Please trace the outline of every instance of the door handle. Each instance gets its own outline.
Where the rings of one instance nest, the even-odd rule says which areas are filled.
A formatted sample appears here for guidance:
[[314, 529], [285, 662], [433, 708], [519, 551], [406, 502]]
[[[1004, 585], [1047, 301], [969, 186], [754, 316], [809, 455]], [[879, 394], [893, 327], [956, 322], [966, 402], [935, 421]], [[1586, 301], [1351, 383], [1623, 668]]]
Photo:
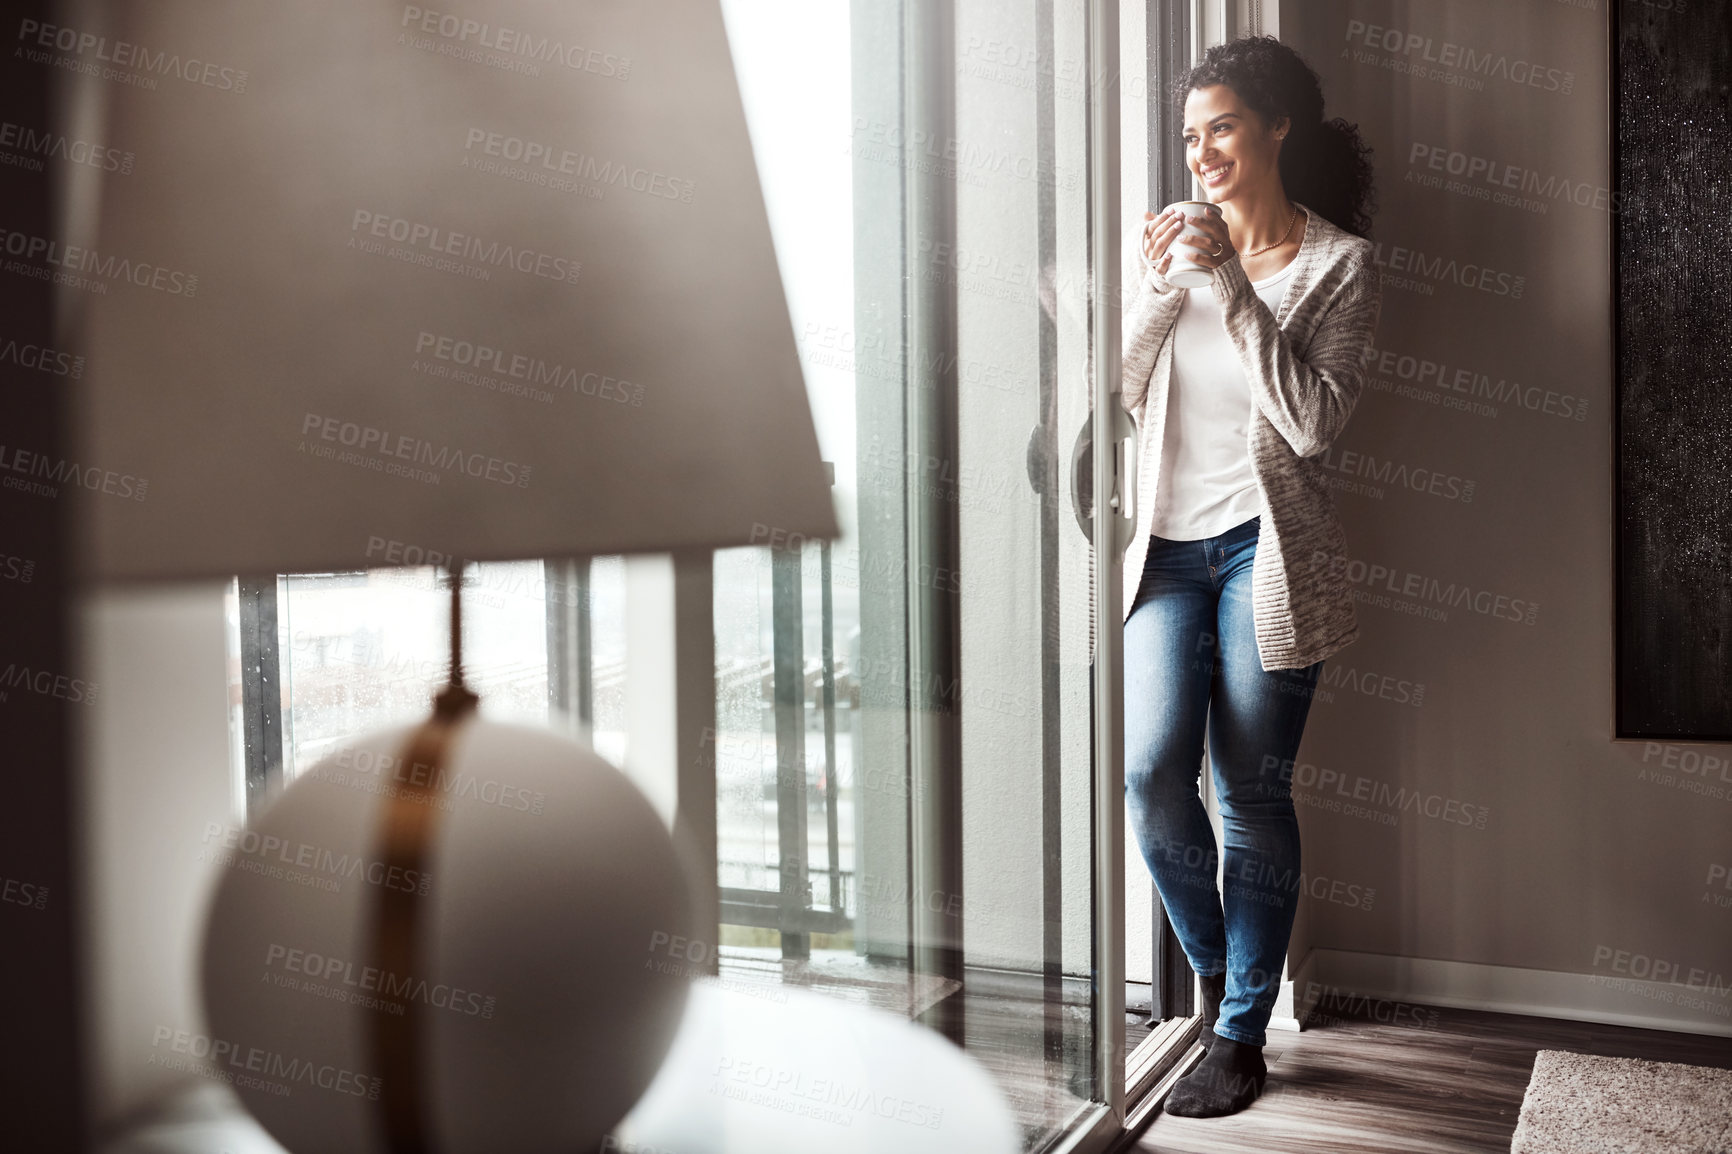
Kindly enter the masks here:
[[[1115, 403], [1110, 416], [1113, 432], [1109, 510], [1111, 532], [1101, 544], [1116, 561], [1122, 555], [1135, 536], [1138, 456], [1136, 424], [1129, 414]], [[1073, 448], [1071, 463], [1071, 489], [1073, 512], [1079, 528], [1086, 538], [1095, 541], [1093, 518], [1093, 414], [1084, 421]]]
[[1092, 521], [1092, 497], [1093, 418], [1091, 413], [1084, 421], [1074, 444], [1071, 460], [1071, 491], [1073, 512], [1080, 530], [1086, 539], [1093, 540]]
[[1113, 495], [1114, 499], [1112, 547], [1114, 560], [1121, 559], [1135, 535], [1137, 520], [1136, 504], [1138, 488], [1138, 429], [1133, 419], [1118, 403], [1117, 393], [1111, 395], [1115, 450]]

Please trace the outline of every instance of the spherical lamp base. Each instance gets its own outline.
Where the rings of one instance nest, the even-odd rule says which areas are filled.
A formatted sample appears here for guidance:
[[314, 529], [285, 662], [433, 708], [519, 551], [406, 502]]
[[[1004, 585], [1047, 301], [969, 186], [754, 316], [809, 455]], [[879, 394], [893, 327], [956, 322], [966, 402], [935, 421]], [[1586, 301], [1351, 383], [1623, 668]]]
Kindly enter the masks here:
[[422, 727], [391, 730], [356, 740], [300, 776], [248, 831], [213, 895], [204, 943], [202, 979], [213, 1063], [272, 1137], [297, 1154], [336, 1150], [384, 1154], [420, 1140], [443, 1154], [564, 1154], [593, 1148], [631, 1107], [655, 1075], [679, 1024], [689, 988], [685, 974], [654, 965], [653, 943], [692, 933], [690, 886], [667, 828], [641, 792], [593, 751], [550, 731], [470, 718], [455, 721], [439, 757], [408, 754]]

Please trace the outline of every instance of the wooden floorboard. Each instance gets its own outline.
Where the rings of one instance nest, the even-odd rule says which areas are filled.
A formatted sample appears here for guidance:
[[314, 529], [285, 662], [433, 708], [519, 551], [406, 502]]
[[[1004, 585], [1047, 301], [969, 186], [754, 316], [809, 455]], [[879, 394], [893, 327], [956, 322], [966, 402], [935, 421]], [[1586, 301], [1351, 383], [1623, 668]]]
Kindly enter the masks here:
[[1294, 1034], [1272, 1034], [1266, 1053], [1270, 1074], [1263, 1096], [1242, 1114], [1220, 1119], [1187, 1119], [1161, 1114], [1151, 1125], [1136, 1148], [1142, 1154], [1445, 1154], [1507, 1152], [1537, 1051], [1547, 1049], [1675, 1062], [1732, 1069], [1732, 1040], [1519, 1016], [1379, 1003], [1366, 1017], [1332, 1013], [1328, 1022]]

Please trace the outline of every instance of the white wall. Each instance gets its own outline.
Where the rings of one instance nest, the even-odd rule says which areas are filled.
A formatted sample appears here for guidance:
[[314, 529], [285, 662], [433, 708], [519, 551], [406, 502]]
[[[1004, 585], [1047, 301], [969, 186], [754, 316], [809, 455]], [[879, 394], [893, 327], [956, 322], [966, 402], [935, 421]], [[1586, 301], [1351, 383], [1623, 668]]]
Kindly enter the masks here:
[[83, 794], [83, 855], [86, 880], [85, 929], [89, 946], [85, 981], [94, 1083], [90, 1099], [94, 1125], [104, 1128], [191, 1078], [151, 1063], [158, 1028], [197, 1031], [203, 1021], [196, 986], [199, 937], [214, 867], [205, 863], [207, 823], [223, 825], [239, 820], [231, 776], [223, 585], [202, 584], [93, 595], [81, 605], [78, 620], [82, 675], [100, 687], [78, 736]]
[[[1385, 305], [1377, 346], [1395, 356], [1379, 364], [1337, 449], [1442, 478], [1444, 496], [1359, 473], [1364, 460], [1336, 456], [1336, 479], [1381, 491], [1336, 493], [1353, 556], [1390, 572], [1366, 583], [1360, 640], [1329, 663], [1304, 743], [1297, 781], [1308, 881], [1326, 896], [1307, 901], [1291, 958], [1323, 985], [1358, 983], [1390, 995], [1732, 1033], [1732, 899], [1710, 885], [1713, 865], [1732, 861], [1732, 750], [1613, 741], [1613, 466], [1607, 16], [1603, 4], [1308, 0], [1283, 6], [1281, 33], [1321, 71], [1330, 111], [1357, 123], [1376, 152]], [[1521, 399], [1473, 397], [1416, 377], [1418, 361], [1524, 388]], [[1485, 171], [1452, 189], [1451, 155], [1488, 161], [1500, 181], [1537, 180], [1518, 203], [1499, 202]], [[1439, 602], [1451, 584], [1486, 602]], [[1420, 797], [1420, 812], [1389, 803], [1398, 789]], [[1489, 62], [1480, 73], [1461, 65], [1466, 50]], [[1522, 612], [1498, 609], [1498, 596], [1525, 603]], [[1584, 204], [1557, 192], [1582, 188]], [[1517, 83], [1538, 65], [1538, 83]]]

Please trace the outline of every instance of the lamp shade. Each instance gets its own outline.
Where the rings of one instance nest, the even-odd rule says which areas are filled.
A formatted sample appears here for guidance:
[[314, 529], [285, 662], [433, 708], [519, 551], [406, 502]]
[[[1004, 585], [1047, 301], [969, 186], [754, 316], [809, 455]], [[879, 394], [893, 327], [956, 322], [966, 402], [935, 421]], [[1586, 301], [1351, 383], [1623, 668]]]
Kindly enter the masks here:
[[66, 58], [65, 133], [101, 142], [116, 164], [87, 165], [66, 198], [68, 231], [26, 257], [61, 280], [61, 307], [86, 366], [75, 383], [76, 480], [83, 575], [99, 580], [349, 568], [444, 556], [475, 560], [746, 545], [776, 530], [825, 538], [837, 532], [721, 15], [715, 0], [533, 0], [420, 6], [382, 0], [307, 0], [268, 6], [151, 0], [22, 31], [22, 48]]

